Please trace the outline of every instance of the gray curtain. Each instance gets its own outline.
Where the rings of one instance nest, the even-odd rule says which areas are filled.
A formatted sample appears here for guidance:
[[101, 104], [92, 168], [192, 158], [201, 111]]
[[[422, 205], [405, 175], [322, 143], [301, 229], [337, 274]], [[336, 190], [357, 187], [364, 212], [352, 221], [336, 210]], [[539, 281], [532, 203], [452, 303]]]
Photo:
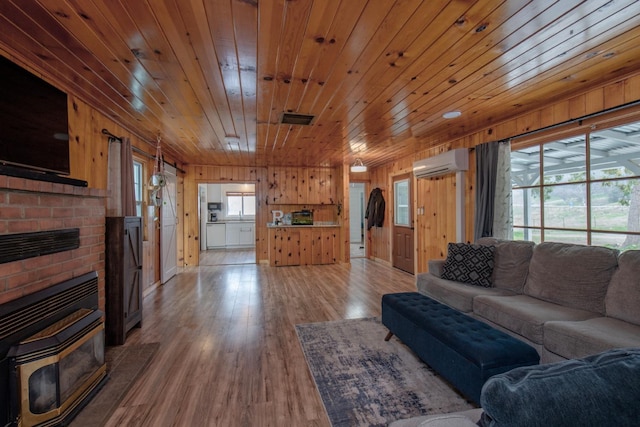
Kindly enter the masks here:
[[501, 239], [512, 239], [512, 210], [510, 160], [511, 149], [509, 141], [496, 141], [476, 146], [476, 199], [474, 229], [474, 241], [482, 237], [495, 237]]
[[494, 203], [495, 197], [496, 179], [498, 159], [499, 141], [477, 145], [475, 149], [476, 153], [476, 199], [474, 227], [474, 242], [482, 237], [493, 236]]

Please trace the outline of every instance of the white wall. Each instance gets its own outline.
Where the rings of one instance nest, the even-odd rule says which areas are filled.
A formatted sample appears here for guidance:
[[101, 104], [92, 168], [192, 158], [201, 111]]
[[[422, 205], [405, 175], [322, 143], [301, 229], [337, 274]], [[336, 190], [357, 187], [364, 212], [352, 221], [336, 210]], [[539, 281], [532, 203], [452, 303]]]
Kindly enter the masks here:
[[350, 217], [350, 242], [355, 243], [360, 243], [361, 239], [362, 231], [361, 227], [363, 223], [365, 210], [364, 205], [364, 183], [351, 183], [350, 186], [349, 199], [350, 209], [349, 213]]

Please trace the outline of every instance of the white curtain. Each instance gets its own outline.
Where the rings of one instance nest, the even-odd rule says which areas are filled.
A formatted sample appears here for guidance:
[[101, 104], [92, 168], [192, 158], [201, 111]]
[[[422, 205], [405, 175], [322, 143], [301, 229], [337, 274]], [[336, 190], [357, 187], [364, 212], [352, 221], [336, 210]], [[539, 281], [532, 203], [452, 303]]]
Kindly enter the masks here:
[[513, 239], [513, 233], [512, 201], [511, 166], [510, 160], [511, 150], [510, 141], [501, 141], [498, 146], [498, 155], [496, 179], [495, 194], [494, 199], [493, 236], [500, 239]]
[[129, 138], [122, 138], [121, 151], [121, 163], [122, 171], [121, 187], [123, 216], [136, 216], [135, 191], [133, 175], [133, 165], [132, 146]]

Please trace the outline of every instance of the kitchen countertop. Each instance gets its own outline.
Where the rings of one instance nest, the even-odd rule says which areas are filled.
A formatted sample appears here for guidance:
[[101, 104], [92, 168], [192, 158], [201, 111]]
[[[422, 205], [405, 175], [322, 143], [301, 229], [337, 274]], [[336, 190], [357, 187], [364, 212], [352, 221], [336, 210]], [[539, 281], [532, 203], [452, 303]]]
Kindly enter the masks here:
[[314, 228], [331, 227], [339, 227], [339, 225], [334, 223], [327, 223], [317, 222], [319, 223], [315, 223], [312, 225], [300, 225], [280, 224], [276, 225], [273, 223], [267, 223], [267, 227], [270, 228], [295, 228], [310, 227]]
[[[318, 222], [311, 225], [298, 225], [282, 224], [276, 225], [272, 223], [267, 223], [267, 228], [291, 228], [312, 227], [316, 228], [327, 227], [339, 227], [339, 224], [333, 223], [326, 223]], [[238, 223], [242, 223], [253, 224], [256, 222], [253, 220], [222, 220], [213, 222], [210, 221], [205, 224], [210, 225], [215, 224]]]
[[244, 223], [251, 224], [255, 223], [255, 220], [220, 220], [218, 221], [208, 221], [207, 224], [216, 224], [235, 223]]

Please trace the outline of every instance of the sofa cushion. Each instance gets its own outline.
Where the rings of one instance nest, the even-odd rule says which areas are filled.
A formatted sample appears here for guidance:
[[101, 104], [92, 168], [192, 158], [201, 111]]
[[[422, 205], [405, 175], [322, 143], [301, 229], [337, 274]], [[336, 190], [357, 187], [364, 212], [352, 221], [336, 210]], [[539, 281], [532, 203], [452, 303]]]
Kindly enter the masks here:
[[571, 358], [582, 357], [604, 351], [612, 348], [629, 347], [640, 347], [640, 326], [631, 324], [614, 318], [604, 317], [599, 317], [582, 321], [550, 321], [544, 324], [544, 346], [548, 351], [565, 358]]
[[530, 260], [532, 256], [535, 243], [530, 241], [519, 241], [498, 239], [491, 237], [483, 237], [476, 241], [477, 244], [495, 247], [494, 256], [494, 267], [492, 275], [492, 282], [494, 287], [513, 291], [516, 293], [521, 293], [527, 276]]
[[598, 317], [596, 313], [563, 306], [538, 299], [526, 295], [504, 296], [494, 296], [480, 295], [474, 298], [473, 305], [474, 315], [488, 320], [526, 338], [533, 343], [542, 345], [544, 333], [543, 326], [545, 322], [552, 320], [578, 321]]
[[618, 259], [618, 269], [614, 274], [609, 285], [605, 299], [605, 303], [606, 315], [638, 325], [640, 325], [640, 250], [631, 250], [621, 253]]
[[618, 349], [580, 359], [549, 364], [517, 368], [489, 379], [485, 384], [482, 391], [481, 402], [484, 413], [480, 425], [501, 426], [517, 427], [522, 426], [636, 426], [640, 417], [640, 353], [640, 349]]
[[430, 273], [421, 273], [417, 275], [416, 285], [419, 292], [449, 306], [465, 313], [470, 313], [473, 309], [473, 300], [476, 295], [514, 295], [514, 293], [506, 289], [488, 288], [442, 279]]
[[494, 247], [480, 245], [461, 243], [449, 243], [447, 257], [444, 264], [441, 276], [444, 279], [461, 282], [484, 287], [491, 287], [491, 277], [493, 270], [493, 265]]
[[524, 290], [525, 294], [547, 301], [574, 308], [604, 314], [604, 300], [609, 282], [617, 266], [617, 259], [618, 251], [603, 247], [551, 242], [544, 242], [535, 246], [530, 263]]

